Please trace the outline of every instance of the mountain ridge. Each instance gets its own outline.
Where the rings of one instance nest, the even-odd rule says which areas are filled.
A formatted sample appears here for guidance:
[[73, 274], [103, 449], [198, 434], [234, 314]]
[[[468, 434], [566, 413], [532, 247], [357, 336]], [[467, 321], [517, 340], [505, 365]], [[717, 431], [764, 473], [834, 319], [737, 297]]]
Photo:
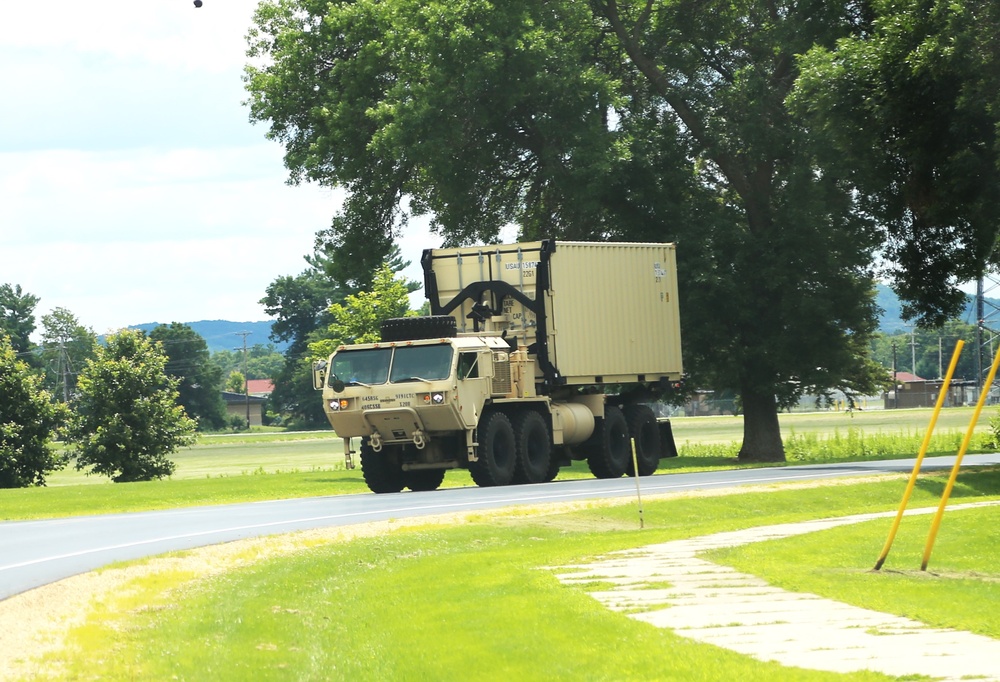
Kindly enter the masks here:
[[[218, 320], [204, 320], [181, 323], [188, 326], [205, 339], [209, 351], [213, 353], [223, 350], [242, 350], [243, 344], [242, 333], [247, 332], [246, 343], [248, 348], [258, 344], [263, 345], [273, 344], [278, 352], [282, 352], [288, 347], [289, 343], [273, 341], [270, 337], [273, 321], [235, 321], [216, 319]], [[156, 322], [145, 322], [129, 326], [130, 329], [139, 329], [148, 332], [162, 324], [172, 324]]]

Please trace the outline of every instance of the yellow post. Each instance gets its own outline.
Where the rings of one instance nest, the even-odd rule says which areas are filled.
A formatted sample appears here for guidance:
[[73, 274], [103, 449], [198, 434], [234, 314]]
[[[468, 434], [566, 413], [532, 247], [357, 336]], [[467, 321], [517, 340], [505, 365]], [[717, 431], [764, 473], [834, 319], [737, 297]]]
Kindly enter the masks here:
[[929, 447], [930, 440], [942, 407], [962, 349], [964, 345], [964, 340], [958, 340], [948, 369], [942, 384], [931, 419], [920, 448], [919, 453], [912, 471], [899, 508], [882, 551], [873, 569], [878, 571], [885, 562], [899, 528], [901, 520], [913, 491], [924, 458]]
[[639, 477], [640, 479], [637, 463], [637, 456], [635, 442], [635, 438], [630, 439], [631, 445], [633, 464], [633, 470], [635, 477], [637, 493], [639, 517], [640, 523], [640, 529], [644, 529], [643, 514]]
[[924, 550], [921, 567], [921, 571], [926, 571], [929, 560], [943, 516], [944, 511], [957, 478], [963, 457], [970, 443], [976, 425], [987, 396], [992, 385], [1000, 363], [1000, 350], [997, 355], [992, 365], [979, 397], [975, 410], [958, 453], [937, 511], [932, 521], [930, 532]]

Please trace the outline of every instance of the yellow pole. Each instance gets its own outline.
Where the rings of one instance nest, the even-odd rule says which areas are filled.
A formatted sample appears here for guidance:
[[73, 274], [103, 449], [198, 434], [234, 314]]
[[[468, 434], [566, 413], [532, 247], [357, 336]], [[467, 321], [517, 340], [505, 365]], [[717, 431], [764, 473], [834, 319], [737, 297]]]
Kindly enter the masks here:
[[958, 453], [937, 511], [933, 519], [929, 535], [924, 550], [921, 567], [921, 571], [926, 571], [929, 560], [938, 531], [942, 520], [944, 511], [957, 478], [962, 460], [971, 440], [976, 425], [987, 396], [992, 385], [1000, 363], [1000, 351], [998, 351], [982, 389], [972, 418]]
[[637, 463], [637, 457], [635, 439], [630, 439], [631, 445], [633, 464], [633, 470], [635, 477], [637, 493], [639, 517], [640, 523], [640, 529], [644, 529], [643, 514], [639, 477], [640, 479]]
[[941, 410], [961, 352], [965, 342], [960, 339], [957, 343], [948, 369], [942, 384], [931, 419], [920, 448], [919, 453], [912, 471], [899, 508], [882, 551], [874, 567], [876, 571], [882, 567], [888, 555], [899, 527], [908, 502], [912, 494], [924, 458], [929, 447], [931, 437]]

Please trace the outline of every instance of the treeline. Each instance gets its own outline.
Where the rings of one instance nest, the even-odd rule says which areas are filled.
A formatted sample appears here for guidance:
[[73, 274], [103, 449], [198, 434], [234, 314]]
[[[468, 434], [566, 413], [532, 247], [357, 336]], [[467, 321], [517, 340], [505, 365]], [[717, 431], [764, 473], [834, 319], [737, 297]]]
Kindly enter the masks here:
[[[170, 475], [175, 467], [167, 456], [179, 447], [193, 442], [195, 432], [248, 427], [242, 416], [228, 417], [221, 391], [245, 392], [247, 379], [271, 379], [276, 386], [266, 413], [267, 422], [296, 428], [328, 426], [311, 380], [312, 360], [330, 353], [338, 344], [376, 340], [382, 318], [411, 315], [408, 296], [417, 286], [395, 276], [396, 271], [408, 265], [397, 258], [379, 266], [369, 282], [357, 282], [370, 290], [351, 291], [330, 285], [328, 276], [319, 269], [294, 277], [278, 278], [263, 301], [277, 318], [275, 340], [293, 341], [284, 355], [271, 344], [256, 344], [243, 350], [209, 352], [206, 340], [186, 324], [175, 322], [144, 331], [127, 329], [108, 335], [103, 341], [64, 307], [41, 317], [41, 329], [36, 328], [35, 311], [39, 298], [10, 283], [0, 286], [0, 487], [44, 486], [47, 475], [73, 461], [78, 469], [110, 477], [115, 482], [146, 480]], [[64, 440], [66, 448], [52, 447], [55, 439]], [[40, 330], [40, 344], [31, 339]]]

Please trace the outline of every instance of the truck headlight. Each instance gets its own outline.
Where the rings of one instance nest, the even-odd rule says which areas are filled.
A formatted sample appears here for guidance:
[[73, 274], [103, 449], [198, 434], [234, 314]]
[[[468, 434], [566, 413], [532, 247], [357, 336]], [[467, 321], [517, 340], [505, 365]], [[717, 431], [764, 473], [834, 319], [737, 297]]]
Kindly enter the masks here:
[[443, 392], [437, 392], [429, 394], [423, 394], [423, 402], [426, 404], [430, 404], [439, 405], [443, 404], [445, 400], [445, 396]]
[[349, 405], [349, 401], [346, 399], [341, 399], [337, 400], [331, 400], [329, 404], [331, 411], [339, 411], [343, 409], [347, 409]]

